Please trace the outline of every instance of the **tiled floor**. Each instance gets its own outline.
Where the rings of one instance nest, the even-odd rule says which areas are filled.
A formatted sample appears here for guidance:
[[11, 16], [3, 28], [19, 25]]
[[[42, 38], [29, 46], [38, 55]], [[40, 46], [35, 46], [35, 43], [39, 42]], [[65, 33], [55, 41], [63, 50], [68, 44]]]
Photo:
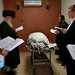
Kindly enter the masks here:
[[52, 60], [51, 60], [52, 62], [52, 66], [54, 71], [54, 75], [66, 75], [66, 67], [63, 66], [59, 63], [57, 63], [56, 58], [58, 58], [57, 54], [56, 56], [54, 51], [53, 50], [52, 55]]
[[[17, 71], [16, 75], [32, 75], [32, 67], [31, 63], [30, 58], [31, 53], [29, 52], [20, 52], [20, 56], [21, 62], [18, 67], [17, 70]], [[54, 75], [66, 75], [66, 68], [65, 70], [63, 66], [60, 65], [62, 64], [58, 64], [56, 61], [57, 56], [58, 58], [57, 54], [56, 56], [53, 50], [51, 53], [51, 63]], [[47, 65], [42, 65], [40, 66], [35, 66], [37, 67], [36, 71], [37, 75], [50, 75], [48, 73], [48, 69]], [[48, 59], [50, 57], [49, 53], [47, 53]]]
[[[18, 70], [16, 75], [32, 75], [32, 69], [30, 59], [30, 54], [31, 56], [30, 52], [21, 52], [20, 54], [21, 58], [21, 62], [19, 66], [18, 65]], [[66, 70], [63, 65], [62, 67], [60, 63], [59, 65], [56, 60], [56, 58], [59, 56], [55, 55], [54, 51], [52, 51], [51, 54], [51, 62], [54, 74], [55, 75], [66, 75]], [[45, 66], [43, 65], [41, 66], [37, 66], [37, 71], [36, 69], [37, 75], [48, 75], [48, 69], [46, 65]], [[48, 56], [49, 59], [49, 54], [47, 54]]]

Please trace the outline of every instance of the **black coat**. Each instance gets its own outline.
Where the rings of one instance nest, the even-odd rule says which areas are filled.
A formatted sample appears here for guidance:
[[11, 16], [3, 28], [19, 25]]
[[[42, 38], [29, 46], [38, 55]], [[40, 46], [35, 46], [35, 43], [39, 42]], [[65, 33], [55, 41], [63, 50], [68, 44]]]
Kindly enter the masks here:
[[[63, 43], [65, 34], [64, 34], [60, 31], [59, 30], [59, 34], [56, 35], [56, 42], [58, 47], [60, 47]], [[58, 25], [58, 27], [63, 28], [67, 28], [68, 26], [68, 25], [64, 20], [64, 22]]]
[[63, 53], [64, 61], [66, 64], [70, 63], [71, 64], [75, 63], [75, 60], [73, 60], [66, 46], [69, 44], [75, 44], [75, 19], [72, 24], [65, 35], [65, 38], [63, 44]]
[[66, 34], [65, 40], [65, 44], [75, 44], [75, 19], [72, 24]]
[[[5, 66], [10, 66], [10, 68], [16, 68], [20, 62], [19, 51], [18, 47], [8, 53], [6, 57], [5, 58]], [[0, 35], [1, 39], [5, 38], [5, 37], [9, 36], [15, 39], [17, 38], [16, 33], [4, 20], [0, 25]]]

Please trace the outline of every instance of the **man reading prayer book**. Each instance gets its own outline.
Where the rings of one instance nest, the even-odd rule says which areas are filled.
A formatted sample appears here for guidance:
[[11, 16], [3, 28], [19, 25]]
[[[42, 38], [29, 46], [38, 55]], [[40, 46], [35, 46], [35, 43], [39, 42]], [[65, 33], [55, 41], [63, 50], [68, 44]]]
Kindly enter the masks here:
[[[0, 37], [2, 39], [6, 38], [8, 36], [12, 37], [14, 39], [18, 38], [17, 35], [14, 29], [13, 29], [13, 26], [12, 23], [14, 20], [13, 19], [15, 18], [15, 11], [12, 10], [3, 10], [2, 15], [4, 18], [3, 22], [0, 24]], [[13, 49], [12, 51], [9, 51], [10, 52], [6, 51], [6, 49], [3, 48], [2, 50], [2, 54], [5, 55], [5, 63], [4, 63], [4, 68], [7, 67], [8, 69], [6, 69], [6, 73], [8, 73], [9, 75], [11, 75], [11, 74], [9, 74], [11, 70], [12, 71], [17, 68], [20, 63], [20, 55], [19, 55], [19, 48], [17, 47]], [[3, 70], [3, 69], [2, 70]], [[8, 69], [9, 69], [9, 70]], [[13, 75], [14, 75], [14, 74]]]

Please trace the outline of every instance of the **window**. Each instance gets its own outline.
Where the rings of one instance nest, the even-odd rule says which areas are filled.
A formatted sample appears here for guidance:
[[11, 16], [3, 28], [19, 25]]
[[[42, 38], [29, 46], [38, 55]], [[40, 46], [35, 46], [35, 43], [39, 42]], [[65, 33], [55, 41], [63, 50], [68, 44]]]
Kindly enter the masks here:
[[40, 0], [24, 0], [24, 6], [41, 6], [42, 5], [42, 1]]

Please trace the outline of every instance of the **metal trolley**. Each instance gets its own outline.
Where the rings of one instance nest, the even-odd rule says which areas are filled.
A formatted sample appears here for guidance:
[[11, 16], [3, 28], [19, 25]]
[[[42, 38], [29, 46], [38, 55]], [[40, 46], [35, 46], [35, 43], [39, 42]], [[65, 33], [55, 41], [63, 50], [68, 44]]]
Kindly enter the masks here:
[[[43, 64], [47, 64], [48, 65], [48, 71], [49, 72], [48, 75], [53, 75], [53, 70], [51, 65], [51, 50], [53, 50], [53, 48], [50, 48], [48, 47], [47, 43], [45, 43], [44, 41], [41, 40], [41, 41], [39, 41], [39, 43], [33, 39], [31, 38], [28, 40], [27, 45], [29, 51], [31, 52], [31, 64], [32, 64], [32, 68], [33, 70], [32, 71], [33, 71], [33, 75], [36, 75], [36, 65], [43, 65]], [[49, 53], [50, 54], [50, 58], [48, 59], [47, 55], [45, 53]], [[42, 46], [43, 43], [45, 46], [44, 47], [40, 47], [39, 44], [41, 44], [41, 46]], [[37, 43], [35, 44], [35, 43]], [[36, 45], [36, 44], [38, 44]], [[36, 35], [35, 35], [36, 36]]]
[[[28, 50], [31, 52], [31, 62], [33, 71], [32, 69], [33, 73], [33, 75], [36, 75], [36, 65], [42, 65], [47, 64], [48, 68], [48, 75], [53, 75], [53, 70], [51, 64], [51, 50], [45, 50], [40, 52], [35, 50], [30, 50], [32, 49]], [[50, 59], [48, 59], [47, 55], [44, 53], [49, 53], [50, 55]]]

